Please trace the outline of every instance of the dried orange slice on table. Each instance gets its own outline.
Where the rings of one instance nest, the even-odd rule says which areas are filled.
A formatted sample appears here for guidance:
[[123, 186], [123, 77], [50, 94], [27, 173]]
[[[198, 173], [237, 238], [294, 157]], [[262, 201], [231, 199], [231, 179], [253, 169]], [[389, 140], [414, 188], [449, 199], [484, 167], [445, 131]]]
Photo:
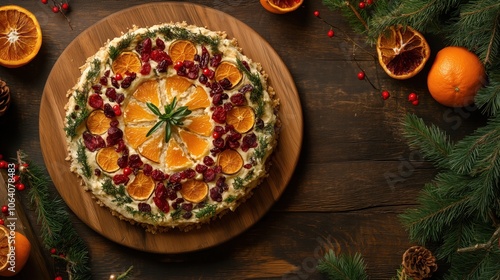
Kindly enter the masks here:
[[294, 11], [298, 9], [303, 3], [303, 0], [260, 0], [261, 5], [268, 11], [272, 13], [278, 14], [282, 14]]
[[5, 67], [12, 68], [20, 67], [30, 62], [39, 52], [42, 42], [42, 34], [40, 26], [35, 16], [29, 11], [21, 7], [14, 5], [8, 5], [0, 7], [0, 33], [0, 65]]
[[[15, 232], [14, 243], [10, 244], [9, 241], [9, 237], [10, 233], [8, 228], [4, 226], [0, 226], [0, 276], [13, 276], [17, 274], [23, 268], [27, 261], [29, 257], [31, 248], [31, 243], [24, 235], [19, 232]], [[15, 267], [11, 267], [9, 260], [11, 254], [15, 254]], [[15, 250], [11, 252], [11, 246], [15, 246]]]
[[99, 109], [100, 110], [95, 110], [91, 112], [86, 121], [87, 129], [93, 134], [104, 134], [109, 128], [111, 123], [111, 119], [110, 119], [105, 116], [104, 111]]
[[385, 32], [379, 35], [376, 47], [378, 55], [378, 59], [381, 66], [390, 77], [401, 80], [413, 77], [423, 69], [430, 56], [430, 47], [422, 34], [410, 27], [398, 25], [399, 26], [392, 26]]

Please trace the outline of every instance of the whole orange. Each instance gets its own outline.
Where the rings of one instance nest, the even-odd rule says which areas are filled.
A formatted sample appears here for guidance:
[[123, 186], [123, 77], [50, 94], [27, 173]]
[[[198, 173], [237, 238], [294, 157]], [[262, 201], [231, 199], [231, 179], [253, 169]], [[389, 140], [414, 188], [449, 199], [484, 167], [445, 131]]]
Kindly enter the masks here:
[[278, 14], [282, 14], [294, 11], [300, 7], [302, 5], [304, 0], [260, 0], [261, 5], [268, 11], [272, 13]]
[[[23, 268], [27, 261], [29, 257], [31, 248], [31, 244], [29, 240], [22, 234], [18, 232], [13, 232], [15, 233], [13, 242], [10, 242], [9, 237], [12, 232], [8, 228], [4, 226], [0, 226], [0, 276], [13, 276], [17, 274]], [[14, 252], [12, 252], [12, 247], [15, 247]]]
[[437, 53], [435, 60], [429, 72], [427, 80], [428, 89], [434, 99], [441, 104], [450, 107], [463, 107], [473, 104], [476, 93], [485, 83], [485, 72], [484, 65], [476, 55], [463, 47], [451, 46], [444, 48]]

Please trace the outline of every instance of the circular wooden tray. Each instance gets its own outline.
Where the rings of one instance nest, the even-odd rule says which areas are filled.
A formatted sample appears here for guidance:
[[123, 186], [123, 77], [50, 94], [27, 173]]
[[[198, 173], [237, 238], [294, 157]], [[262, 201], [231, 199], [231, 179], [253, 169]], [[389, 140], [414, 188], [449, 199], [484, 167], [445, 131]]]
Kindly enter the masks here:
[[[303, 120], [298, 93], [291, 75], [281, 59], [269, 44], [248, 26], [233, 17], [214, 9], [187, 3], [155, 3], [132, 7], [108, 16], [83, 32], [64, 50], [51, 71], [45, 86], [40, 109], [40, 141], [45, 163], [58, 192], [74, 213], [85, 223], [97, 232], [117, 243], [143, 251], [159, 253], [179, 253], [199, 250], [220, 244], [241, 233], [259, 220], [271, 207], [283, 192], [291, 177], [298, 160], [302, 142]], [[133, 26], [145, 27], [165, 22], [178, 22], [183, 21], [213, 30], [227, 31], [228, 37], [237, 39], [245, 54], [254, 60], [260, 62], [269, 76], [269, 82], [274, 87], [281, 102], [280, 113], [282, 127], [279, 144], [273, 157], [270, 175], [254, 193], [254, 195], [236, 210], [209, 224], [188, 232], [182, 232], [175, 230], [160, 234], [146, 233], [142, 227], [134, 226], [115, 217], [105, 208], [99, 207], [92, 198], [90, 193], [84, 191], [77, 176], [69, 171], [69, 164], [66, 160], [66, 140], [63, 128], [65, 111], [64, 107], [67, 101], [66, 93], [76, 82], [80, 74], [79, 67], [109, 39], [119, 36]]]

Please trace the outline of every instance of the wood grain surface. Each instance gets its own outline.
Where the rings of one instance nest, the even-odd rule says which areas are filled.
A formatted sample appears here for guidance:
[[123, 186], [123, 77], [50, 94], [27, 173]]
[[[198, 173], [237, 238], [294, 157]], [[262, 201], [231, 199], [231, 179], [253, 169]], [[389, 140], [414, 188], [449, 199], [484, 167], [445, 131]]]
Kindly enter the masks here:
[[[158, 253], [176, 253], [193, 251], [207, 248], [224, 242], [239, 234], [251, 226], [262, 217], [279, 198], [290, 180], [298, 160], [302, 139], [303, 122], [300, 102], [295, 84], [283, 61], [268, 43], [254, 31], [242, 22], [222, 12], [198, 5], [183, 3], [162, 3], [141, 5], [112, 14], [81, 33], [65, 50], [55, 64], [47, 80], [40, 110], [40, 137], [42, 150], [48, 170], [61, 196], [76, 215], [92, 228], [106, 237], [120, 244], [139, 250]], [[73, 86], [80, 75], [79, 67], [102, 46], [102, 42], [113, 38], [128, 30], [123, 27], [145, 27], [166, 22], [185, 21], [189, 24], [207, 27], [212, 30], [227, 32], [229, 37], [237, 39], [245, 54], [255, 61], [260, 62], [269, 77], [269, 82], [276, 92], [281, 101], [279, 115], [282, 121], [279, 144], [273, 157], [269, 176], [259, 188], [254, 191], [254, 195], [236, 210], [199, 229], [183, 232], [176, 230], [156, 234], [146, 233], [144, 229], [121, 220], [114, 216], [105, 208], [97, 206], [90, 193], [84, 191], [77, 176], [69, 171], [69, 164], [66, 160], [66, 141], [64, 133], [64, 107], [67, 102], [66, 92]]]

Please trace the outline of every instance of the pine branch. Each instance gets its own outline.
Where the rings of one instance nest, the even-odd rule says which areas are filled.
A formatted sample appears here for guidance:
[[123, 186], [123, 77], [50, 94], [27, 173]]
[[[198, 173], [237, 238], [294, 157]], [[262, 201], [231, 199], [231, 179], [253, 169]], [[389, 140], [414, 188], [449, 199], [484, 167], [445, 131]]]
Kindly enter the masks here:
[[88, 250], [85, 243], [78, 235], [76, 231], [73, 227], [64, 203], [60, 198], [52, 198], [49, 194], [49, 186], [50, 178], [46, 175], [44, 169], [36, 165], [28, 160], [26, 155], [22, 151], [18, 151], [18, 162], [20, 166], [29, 166], [20, 173], [22, 182], [29, 188], [29, 195], [31, 204], [37, 215], [37, 222], [40, 224], [42, 240], [47, 249], [52, 248], [57, 248], [60, 252], [64, 252], [64, 257], [53, 255], [56, 258], [62, 258], [66, 263], [66, 269], [68, 273], [69, 279], [76, 280], [91, 279], [91, 273], [89, 263]]
[[403, 134], [412, 148], [420, 150], [424, 155], [425, 158], [435, 163], [437, 167], [444, 168], [448, 166], [448, 159], [453, 147], [448, 136], [444, 132], [434, 125], [426, 126], [422, 119], [413, 114], [407, 114], [403, 121]]
[[496, 115], [500, 112], [500, 69], [498, 67], [496, 71], [492, 69], [489, 73], [489, 82], [488, 86], [481, 89], [479, 91], [475, 98], [475, 102], [478, 107], [482, 108], [482, 113], [493, 116]]
[[475, 245], [463, 248], [459, 248], [456, 252], [461, 253], [471, 252], [479, 250], [488, 250], [493, 247], [491, 246], [496, 246], [499, 238], [500, 236], [500, 227], [497, 227], [496, 231], [493, 234], [489, 240], [485, 243], [475, 244]]
[[326, 274], [330, 280], [367, 280], [368, 276], [366, 273], [366, 266], [363, 259], [361, 255], [357, 253], [352, 256], [343, 254], [336, 255], [334, 251], [330, 249], [319, 262], [317, 268], [320, 272]]

